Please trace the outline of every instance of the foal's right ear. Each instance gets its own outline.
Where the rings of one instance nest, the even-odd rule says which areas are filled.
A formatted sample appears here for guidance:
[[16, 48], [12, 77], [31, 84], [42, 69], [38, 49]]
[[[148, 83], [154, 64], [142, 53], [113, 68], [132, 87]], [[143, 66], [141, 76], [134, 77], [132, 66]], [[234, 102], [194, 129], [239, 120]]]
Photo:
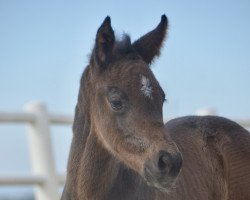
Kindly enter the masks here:
[[111, 26], [111, 20], [109, 16], [107, 16], [104, 21], [100, 27], [97, 32], [95, 44], [94, 53], [94, 58], [97, 65], [102, 66], [108, 61], [111, 56], [115, 40], [114, 32]]

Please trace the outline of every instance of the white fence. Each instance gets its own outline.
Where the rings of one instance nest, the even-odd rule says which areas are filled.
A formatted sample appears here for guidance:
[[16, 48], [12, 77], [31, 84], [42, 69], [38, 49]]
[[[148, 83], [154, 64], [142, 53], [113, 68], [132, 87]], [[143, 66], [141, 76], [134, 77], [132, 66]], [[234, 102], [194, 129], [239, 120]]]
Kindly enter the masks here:
[[[59, 186], [65, 182], [65, 175], [58, 175], [55, 169], [54, 156], [53, 158], [52, 145], [50, 131], [50, 125], [55, 124], [72, 125], [73, 119], [71, 116], [60, 115], [50, 114], [47, 110], [45, 104], [37, 103], [28, 103], [24, 109], [26, 111], [19, 113], [6, 113], [0, 112], [0, 123], [23, 123], [27, 124], [27, 129], [29, 145], [31, 164], [32, 162], [32, 175], [28, 176], [21, 176], [15, 175], [3, 177], [0, 177], [0, 185], [35, 185], [35, 196], [36, 200], [60, 200], [59, 190]], [[250, 120], [234, 120], [243, 126], [249, 128], [250, 126]], [[208, 111], [210, 110], [204, 110], [197, 113], [201, 115], [205, 114], [215, 114]]]
[[40, 103], [28, 103], [24, 108], [25, 111], [20, 113], [0, 113], [0, 123], [23, 123], [27, 124], [27, 132], [29, 147], [31, 163], [32, 163], [32, 175], [28, 176], [23, 176], [15, 175], [3, 177], [0, 177], [0, 185], [35, 185], [35, 200], [60, 200], [59, 190], [59, 186], [65, 182], [65, 175], [58, 175], [55, 169], [54, 157], [53, 156], [52, 145], [50, 131], [50, 124], [66, 124], [71, 125], [74, 119], [70, 116], [58, 115], [48, 113], [45, 105]]

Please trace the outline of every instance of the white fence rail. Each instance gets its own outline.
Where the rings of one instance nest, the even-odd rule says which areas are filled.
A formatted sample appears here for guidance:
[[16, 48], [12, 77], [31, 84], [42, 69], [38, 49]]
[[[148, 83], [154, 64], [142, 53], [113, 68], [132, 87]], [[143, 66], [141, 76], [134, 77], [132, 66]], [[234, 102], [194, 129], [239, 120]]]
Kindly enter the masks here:
[[[29, 144], [30, 157], [32, 165], [32, 175], [26, 176], [15, 175], [3, 177], [4, 176], [0, 177], [0, 185], [35, 185], [35, 200], [59, 200], [59, 186], [65, 182], [65, 175], [58, 175], [55, 169], [54, 156], [53, 158], [52, 145], [50, 131], [50, 125], [53, 124], [71, 125], [74, 119], [70, 116], [50, 114], [47, 110], [45, 104], [37, 103], [28, 103], [24, 108], [25, 111], [20, 113], [9, 113], [0, 112], [0, 123], [25, 123], [27, 126], [27, 133]], [[234, 120], [243, 126], [250, 129], [250, 120]], [[200, 110], [197, 114], [201, 115], [212, 114], [216, 114], [206, 110]]]
[[65, 182], [65, 175], [58, 175], [55, 168], [50, 131], [50, 125], [53, 124], [71, 125], [74, 119], [70, 116], [49, 114], [47, 110], [45, 105], [40, 103], [28, 103], [24, 108], [25, 111], [20, 113], [0, 113], [0, 123], [25, 123], [27, 127], [27, 132], [29, 148], [31, 162], [32, 164], [32, 175], [26, 176], [15, 175], [3, 177], [4, 176], [0, 177], [0, 185], [35, 185], [35, 200], [59, 200], [59, 186]]

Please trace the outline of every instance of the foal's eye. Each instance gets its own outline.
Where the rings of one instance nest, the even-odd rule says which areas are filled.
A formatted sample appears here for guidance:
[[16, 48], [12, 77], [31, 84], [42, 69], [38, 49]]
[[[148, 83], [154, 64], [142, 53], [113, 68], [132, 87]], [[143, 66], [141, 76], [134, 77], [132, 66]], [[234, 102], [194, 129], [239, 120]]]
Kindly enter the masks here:
[[120, 100], [112, 100], [111, 102], [110, 100], [111, 107], [116, 111], [121, 110], [123, 106], [122, 101]]
[[107, 99], [113, 111], [116, 111], [120, 113], [123, 112], [126, 107], [127, 103], [126, 105], [126, 100], [127, 100], [126, 96], [119, 88], [115, 87], [109, 87], [107, 91]]

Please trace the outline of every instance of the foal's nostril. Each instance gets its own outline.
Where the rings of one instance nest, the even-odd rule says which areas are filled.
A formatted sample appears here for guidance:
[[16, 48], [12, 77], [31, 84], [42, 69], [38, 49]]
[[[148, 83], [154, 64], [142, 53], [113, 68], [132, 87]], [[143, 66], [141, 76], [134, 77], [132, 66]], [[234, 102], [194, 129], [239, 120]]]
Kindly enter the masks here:
[[156, 185], [153, 183], [157, 183], [157, 185], [162, 185], [165, 189], [165, 187], [169, 187], [169, 184], [173, 184], [172, 183], [177, 177], [180, 171], [182, 164], [182, 157], [180, 153], [171, 154], [166, 151], [162, 150], [163, 151], [158, 152], [153, 158], [146, 161], [144, 165], [144, 176], [147, 182], [151, 185]]
[[177, 176], [180, 171], [182, 164], [182, 157], [180, 153], [174, 154], [176, 155], [171, 155], [170, 153], [163, 151], [162, 150], [159, 154], [158, 161], [158, 169], [163, 173], [167, 173], [171, 176]]
[[169, 153], [165, 152], [160, 152], [158, 163], [158, 166], [160, 170], [165, 170], [171, 163], [171, 157]]

